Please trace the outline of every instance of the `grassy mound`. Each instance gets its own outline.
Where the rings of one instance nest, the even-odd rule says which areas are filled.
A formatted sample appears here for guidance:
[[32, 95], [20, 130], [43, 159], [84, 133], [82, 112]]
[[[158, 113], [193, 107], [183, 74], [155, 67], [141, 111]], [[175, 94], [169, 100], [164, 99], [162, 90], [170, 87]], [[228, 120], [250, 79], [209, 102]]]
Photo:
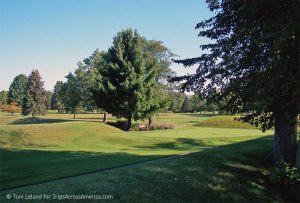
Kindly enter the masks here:
[[237, 116], [214, 116], [203, 121], [196, 125], [196, 126], [205, 127], [210, 127], [227, 128], [252, 129], [258, 129], [258, 128], [247, 123], [243, 123], [240, 121], [236, 121], [233, 119], [239, 117]]

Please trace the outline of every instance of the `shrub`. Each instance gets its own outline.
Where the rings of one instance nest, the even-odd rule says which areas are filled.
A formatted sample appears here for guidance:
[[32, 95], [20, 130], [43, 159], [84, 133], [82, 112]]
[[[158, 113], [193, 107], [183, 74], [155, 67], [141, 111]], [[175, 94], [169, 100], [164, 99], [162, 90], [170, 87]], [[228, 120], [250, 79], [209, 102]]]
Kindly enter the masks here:
[[[143, 131], [156, 130], [173, 129], [176, 127], [172, 124], [167, 123], [163, 124], [153, 123], [150, 127], [147, 125], [142, 125], [139, 123], [132, 123], [132, 125], [130, 129], [130, 131]], [[113, 126], [122, 130], [126, 130], [127, 128], [127, 121], [123, 120], [117, 120], [116, 122], [112, 122], [112, 121], [107, 122], [107, 124]], [[143, 126], [142, 128], [140, 127]]]
[[153, 124], [149, 127], [150, 126], [145, 127], [150, 130], [159, 130], [170, 129], [174, 129], [175, 127], [174, 125], [169, 123], [161, 124], [153, 123], [155, 124]]
[[18, 112], [19, 113], [21, 112], [21, 108], [16, 105], [18, 104], [14, 102], [10, 103], [12, 104], [6, 105], [5, 104], [1, 106], [1, 107], [4, 112], [8, 112], [11, 113], [12, 116], [13, 114]]
[[277, 189], [279, 190], [283, 197], [291, 201], [299, 200], [300, 186], [300, 175], [297, 169], [289, 164], [284, 162], [283, 162], [276, 164], [271, 170], [270, 181], [273, 186]]
[[137, 125], [132, 126], [131, 131], [139, 131], [144, 130], [142, 131], [147, 130], [145, 131], [154, 130], [160, 130], [169, 129], [173, 129], [176, 127], [172, 124], [166, 123], [159, 124], [157, 123], [153, 123], [150, 127], [147, 123], [147, 125], [142, 125], [145, 127], [143, 128], [140, 127], [141, 125], [137, 123], [135, 124]]

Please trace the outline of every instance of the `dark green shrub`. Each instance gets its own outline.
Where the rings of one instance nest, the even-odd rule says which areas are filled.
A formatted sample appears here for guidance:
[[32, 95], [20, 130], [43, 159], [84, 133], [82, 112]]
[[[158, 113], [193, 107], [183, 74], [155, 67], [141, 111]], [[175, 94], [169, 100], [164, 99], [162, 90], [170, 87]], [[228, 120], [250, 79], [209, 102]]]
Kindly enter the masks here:
[[278, 189], [282, 196], [286, 199], [290, 201], [298, 201], [300, 198], [299, 199], [300, 193], [300, 175], [297, 169], [288, 163], [282, 162], [277, 164], [271, 170], [270, 181], [273, 186], [277, 189]]

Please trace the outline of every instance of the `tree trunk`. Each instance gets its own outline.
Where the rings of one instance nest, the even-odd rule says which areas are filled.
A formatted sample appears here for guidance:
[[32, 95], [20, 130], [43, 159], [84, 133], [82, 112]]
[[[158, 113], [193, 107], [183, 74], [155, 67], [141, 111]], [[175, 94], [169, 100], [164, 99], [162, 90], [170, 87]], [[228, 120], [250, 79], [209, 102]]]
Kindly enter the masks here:
[[275, 119], [274, 137], [273, 152], [274, 158], [276, 162], [284, 161], [293, 164], [295, 164], [296, 155], [297, 143], [297, 118], [298, 117], [294, 118], [292, 122], [286, 121], [282, 119]]
[[132, 117], [130, 117], [132, 116], [128, 117], [127, 124], [127, 131], [129, 131], [131, 127], [132, 123]]
[[73, 119], [75, 119], [75, 112], [73, 115]]
[[152, 126], [153, 121], [152, 117], [148, 117], [148, 127]]
[[106, 123], [107, 121], [107, 112], [104, 112], [103, 123]]

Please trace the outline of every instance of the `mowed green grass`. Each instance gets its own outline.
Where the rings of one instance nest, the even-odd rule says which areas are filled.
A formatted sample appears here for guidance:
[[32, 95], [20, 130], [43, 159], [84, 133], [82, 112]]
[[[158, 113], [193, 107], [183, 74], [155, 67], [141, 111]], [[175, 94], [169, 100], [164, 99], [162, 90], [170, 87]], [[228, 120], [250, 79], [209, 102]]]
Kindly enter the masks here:
[[250, 139], [261, 133], [257, 131], [230, 129], [231, 130], [192, 127], [195, 123], [203, 121], [207, 118], [202, 116], [165, 114], [155, 118], [160, 122], [171, 122], [178, 126], [175, 130], [171, 130], [144, 132], [125, 132], [111, 126], [101, 123], [101, 115], [97, 114], [92, 115], [88, 114], [77, 115], [77, 120], [71, 119], [73, 115], [59, 114], [50, 114], [44, 117], [32, 119], [2, 114], [0, 117], [1, 127], [0, 131], [1, 163], [1, 189], [5, 189], [23, 185], [31, 184], [94, 171], [133, 163], [169, 155], [199, 150], [209, 147]]
[[[172, 200], [183, 200], [184, 196], [191, 192], [190, 200], [205, 200], [206, 192], [210, 191], [212, 195], [218, 192], [234, 191], [240, 187], [243, 181], [254, 181], [250, 188], [246, 187], [241, 193], [236, 191], [237, 201], [250, 195], [256, 193], [255, 198], [260, 193], [262, 199], [274, 198], [263, 185], [255, 186], [256, 178], [260, 179], [267, 173], [267, 169], [261, 164], [263, 159], [268, 153], [271, 147], [272, 140], [270, 136], [273, 132], [262, 133], [255, 129], [235, 129], [225, 128], [199, 127], [199, 123], [211, 118], [211, 115], [177, 114], [163, 114], [155, 118], [156, 122], [175, 124], [176, 128], [171, 130], [134, 132], [125, 132], [108, 125], [101, 123], [101, 114], [78, 114], [76, 120], [71, 119], [73, 115], [61, 114], [52, 114], [36, 119], [24, 118], [18, 115], [12, 116], [1, 113], [0, 118], [0, 149], [1, 171], [0, 176], [1, 190], [83, 174], [109, 168], [126, 165], [176, 154], [194, 153], [154, 163], [149, 163], [136, 166], [130, 166], [130, 170], [118, 169], [108, 172], [71, 179], [57, 181], [36, 186], [10, 190], [10, 192], [24, 192], [39, 193], [43, 192], [76, 193], [93, 194], [91, 193], [105, 192], [114, 193], [114, 200], [134, 201], [129, 196], [141, 195], [142, 200], [155, 200], [162, 201], [165, 196]], [[232, 163], [237, 164], [229, 167], [237, 167], [237, 171], [223, 171], [222, 167]], [[229, 200], [221, 196], [214, 200]], [[234, 185], [230, 184], [233, 180], [238, 181]], [[242, 169], [246, 173], [240, 173], [238, 168]], [[261, 174], [256, 177], [252, 175], [256, 173]], [[159, 189], [161, 186], [168, 189]], [[182, 199], [179, 194], [183, 194]]]
[[202, 122], [198, 123], [198, 125], [196, 126], [203, 127], [213, 127], [230, 128], [249, 129], [258, 129], [258, 127], [253, 126], [247, 123], [239, 122], [240, 121], [235, 121], [235, 118], [237, 118], [240, 116], [231, 116], [227, 115], [229, 116], [214, 116]]

